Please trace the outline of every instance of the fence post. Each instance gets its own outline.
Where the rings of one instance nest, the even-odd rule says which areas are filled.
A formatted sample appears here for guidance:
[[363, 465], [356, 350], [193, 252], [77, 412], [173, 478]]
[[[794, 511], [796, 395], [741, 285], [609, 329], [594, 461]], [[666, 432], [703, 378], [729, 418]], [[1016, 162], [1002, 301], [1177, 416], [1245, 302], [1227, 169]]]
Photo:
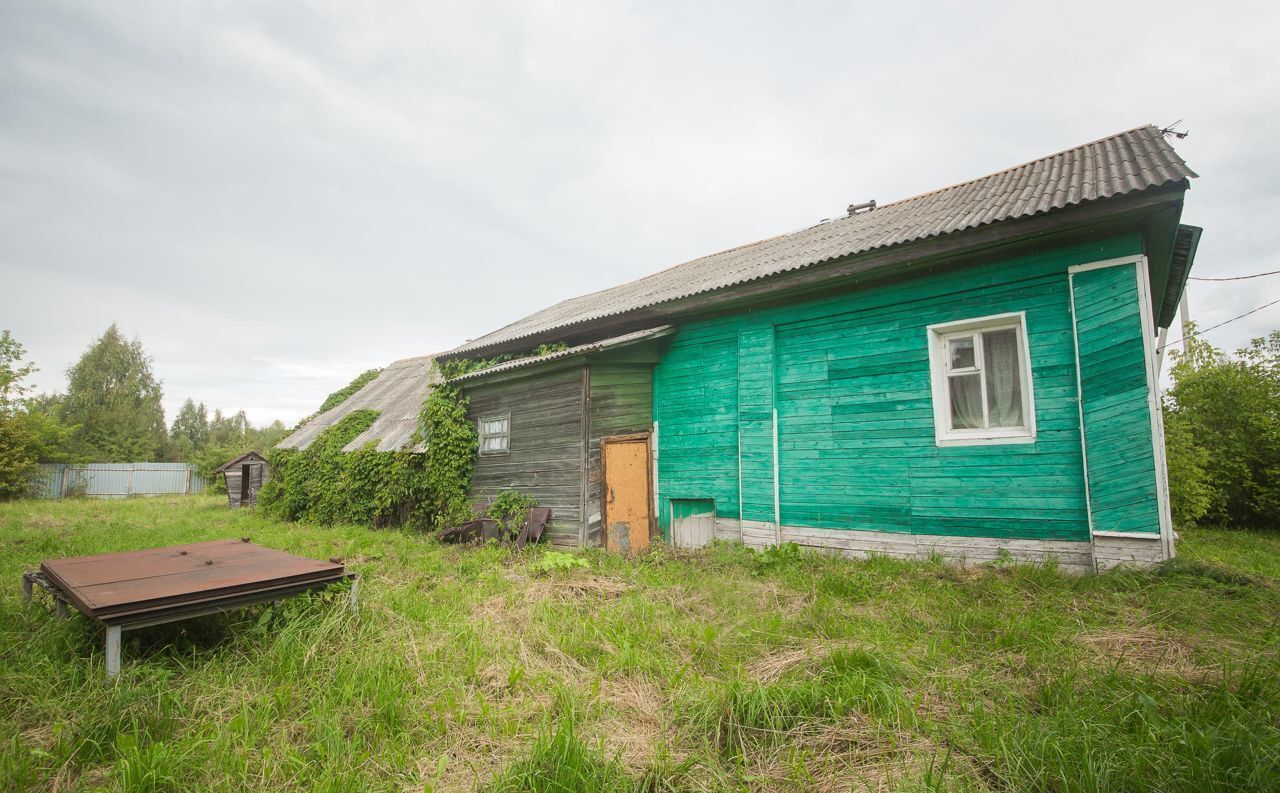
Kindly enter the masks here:
[[133, 495], [134, 470], [134, 465], [129, 464], [127, 475], [127, 480], [126, 495]]
[[68, 486], [68, 478], [70, 470], [69, 466], [64, 465], [62, 469], [62, 473], [59, 492], [56, 494], [55, 498], [60, 498], [64, 497]]
[[191, 495], [192, 473], [192, 469], [190, 465], [188, 465], [185, 470], [184, 487], [184, 495]]

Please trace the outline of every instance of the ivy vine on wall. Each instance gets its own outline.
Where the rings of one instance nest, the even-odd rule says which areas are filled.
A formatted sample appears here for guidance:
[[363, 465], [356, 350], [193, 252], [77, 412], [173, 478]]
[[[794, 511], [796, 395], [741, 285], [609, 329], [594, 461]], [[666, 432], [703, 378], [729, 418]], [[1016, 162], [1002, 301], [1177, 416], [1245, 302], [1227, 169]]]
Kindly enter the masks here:
[[473, 516], [468, 496], [478, 445], [477, 429], [467, 417], [468, 399], [454, 386], [445, 383], [437, 386], [428, 396], [420, 416], [420, 434], [426, 446], [424, 457], [424, 486], [428, 499], [429, 524], [431, 528], [446, 527], [470, 520]]
[[270, 476], [259, 495], [259, 505], [270, 513], [286, 520], [297, 520], [322, 524], [351, 523], [382, 527], [424, 522], [427, 516], [420, 511], [425, 500], [422, 456], [405, 451], [380, 452], [373, 441], [349, 453], [342, 449], [368, 428], [378, 416], [377, 410], [356, 410], [327, 428], [305, 450], [275, 449], [269, 454]]
[[[259, 495], [259, 506], [282, 519], [326, 524], [343, 523], [435, 529], [459, 524], [474, 517], [468, 497], [478, 446], [476, 427], [467, 417], [468, 399], [458, 386], [448, 383], [452, 378], [530, 355], [546, 355], [566, 349], [565, 343], [541, 345], [530, 354], [440, 361], [435, 364], [442, 382], [429, 393], [420, 412], [418, 429], [408, 447], [425, 446], [426, 452], [377, 451], [374, 441], [348, 453], [342, 450], [376, 421], [378, 411], [356, 409], [320, 433], [305, 450], [273, 449], [269, 455], [271, 474]], [[334, 407], [376, 376], [379, 370], [369, 370], [326, 401], [326, 408]], [[527, 512], [523, 501], [517, 506]]]

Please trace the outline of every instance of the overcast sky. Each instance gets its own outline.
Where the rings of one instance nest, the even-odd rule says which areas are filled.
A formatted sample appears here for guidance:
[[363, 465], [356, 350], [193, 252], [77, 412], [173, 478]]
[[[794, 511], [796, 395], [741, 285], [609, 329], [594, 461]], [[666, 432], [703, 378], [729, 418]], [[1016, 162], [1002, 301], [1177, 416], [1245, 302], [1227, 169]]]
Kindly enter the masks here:
[[[168, 418], [188, 396], [230, 412], [243, 407], [254, 422], [295, 421], [360, 371], [398, 358], [444, 350], [563, 298], [613, 285], [691, 258], [837, 216], [852, 202], [900, 198], [983, 174], [1145, 123], [1183, 121], [1192, 136], [1174, 145], [1198, 173], [1182, 219], [1206, 227], [1195, 274], [1220, 277], [1280, 268], [1280, 62], [1278, 5], [1214, 3], [989, 4], [785, 3], [309, 3], [63, 2], [0, 2], [0, 323], [28, 347], [40, 389], [63, 389], [65, 370], [111, 322], [142, 340], [164, 385]], [[1280, 297], [1280, 277], [1225, 284], [1192, 283], [1192, 316], [1205, 327]], [[1208, 335], [1229, 348], [1280, 325], [1280, 304]]]

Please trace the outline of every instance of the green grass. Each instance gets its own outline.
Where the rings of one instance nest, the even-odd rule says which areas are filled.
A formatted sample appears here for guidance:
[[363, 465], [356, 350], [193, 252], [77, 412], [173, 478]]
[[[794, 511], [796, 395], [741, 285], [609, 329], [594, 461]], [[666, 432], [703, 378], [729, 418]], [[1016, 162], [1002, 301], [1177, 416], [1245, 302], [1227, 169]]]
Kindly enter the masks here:
[[[1158, 569], [1073, 578], [1046, 567], [957, 568], [938, 562], [852, 561], [784, 552], [764, 556], [733, 545], [686, 556], [661, 547], [632, 560], [593, 551], [576, 554], [586, 565], [566, 564], [543, 549], [457, 548], [404, 532], [282, 524], [227, 508], [216, 498], [18, 503], [0, 505], [0, 790], [243, 791], [643, 790], [1176, 791], [1275, 789], [1280, 775], [1280, 535], [1200, 530], [1185, 536], [1177, 560]], [[339, 592], [126, 634], [124, 670], [115, 684], [103, 678], [101, 631], [79, 616], [58, 622], [45, 601], [24, 607], [18, 576], [46, 558], [240, 536], [317, 559], [340, 555], [363, 576], [359, 617], [350, 615]]]

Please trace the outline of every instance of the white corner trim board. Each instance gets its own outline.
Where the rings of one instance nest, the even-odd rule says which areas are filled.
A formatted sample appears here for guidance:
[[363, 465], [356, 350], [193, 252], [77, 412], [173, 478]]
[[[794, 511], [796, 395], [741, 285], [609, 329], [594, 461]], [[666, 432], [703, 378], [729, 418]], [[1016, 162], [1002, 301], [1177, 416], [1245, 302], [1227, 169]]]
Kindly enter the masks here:
[[[1095, 537], [1126, 537], [1130, 539], [1160, 539], [1162, 559], [1171, 558], [1175, 553], [1165, 451], [1164, 430], [1160, 406], [1154, 320], [1152, 313], [1148, 261], [1145, 255], [1138, 254], [1069, 267], [1068, 273], [1073, 339], [1076, 361], [1077, 401], [1080, 411], [1080, 427], [1086, 506], [1091, 535]], [[1148, 411], [1152, 438], [1158, 513], [1159, 535], [1100, 531], [1095, 528], [1089, 489], [1087, 439], [1084, 431], [1083, 392], [1080, 380], [1080, 367], [1078, 333], [1075, 303], [1074, 275], [1081, 272], [1119, 266], [1134, 266], [1146, 371]]]

